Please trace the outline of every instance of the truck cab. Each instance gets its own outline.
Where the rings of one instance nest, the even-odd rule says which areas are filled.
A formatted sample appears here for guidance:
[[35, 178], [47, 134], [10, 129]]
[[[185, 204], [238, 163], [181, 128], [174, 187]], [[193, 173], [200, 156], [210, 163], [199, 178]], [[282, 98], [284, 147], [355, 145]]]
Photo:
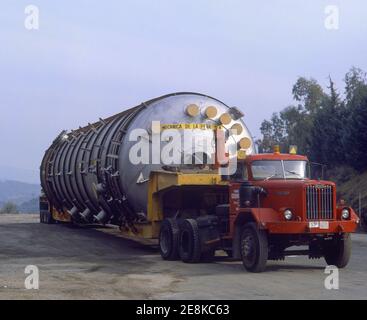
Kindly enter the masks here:
[[[330, 181], [314, 180], [310, 179], [310, 166], [307, 157], [299, 155], [283, 154], [276, 152], [272, 154], [261, 154], [251, 155], [238, 163], [238, 171], [231, 181], [229, 186], [230, 198], [230, 233], [233, 237], [233, 252], [236, 257], [241, 257], [246, 268], [252, 271], [262, 271], [265, 267], [266, 259], [281, 260], [287, 255], [298, 255], [305, 254], [312, 258], [319, 258], [324, 257], [327, 263], [341, 268], [346, 266], [349, 260], [351, 247], [350, 233], [355, 231], [360, 220], [353, 209], [341, 203], [337, 203], [336, 194], [336, 184]], [[294, 246], [305, 246], [309, 248], [301, 250], [285, 250]]]
[[[357, 227], [359, 219], [354, 210], [336, 199], [336, 184], [330, 181], [314, 180], [310, 179], [310, 166], [307, 157], [300, 155], [275, 152], [271, 154], [259, 154], [249, 155], [244, 159], [239, 159], [236, 173], [214, 185], [207, 184], [204, 188], [197, 189], [196, 195], [205, 201], [208, 193], [217, 195], [218, 202], [213, 206], [213, 200], [210, 206], [200, 208], [196, 214], [179, 214], [164, 218], [160, 225], [159, 237], [161, 254], [164, 259], [171, 260], [179, 257], [185, 262], [198, 262], [212, 257], [217, 249], [225, 250], [231, 258], [242, 260], [244, 267], [250, 272], [260, 272], [265, 271], [267, 260], [283, 260], [288, 255], [306, 255], [311, 259], [324, 258], [327, 264], [343, 268], [348, 264], [351, 252], [351, 240], [350, 235]], [[176, 199], [172, 193], [169, 199]], [[178, 189], [183, 192], [182, 186]]]

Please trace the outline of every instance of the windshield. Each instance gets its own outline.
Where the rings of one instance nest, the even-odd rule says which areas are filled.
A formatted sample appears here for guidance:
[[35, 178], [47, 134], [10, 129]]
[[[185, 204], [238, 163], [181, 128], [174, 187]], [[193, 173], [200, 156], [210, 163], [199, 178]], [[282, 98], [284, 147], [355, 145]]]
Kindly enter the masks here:
[[252, 162], [252, 171], [253, 179], [258, 180], [281, 179], [303, 179], [308, 178], [307, 169], [307, 161], [289, 160], [261, 160]]

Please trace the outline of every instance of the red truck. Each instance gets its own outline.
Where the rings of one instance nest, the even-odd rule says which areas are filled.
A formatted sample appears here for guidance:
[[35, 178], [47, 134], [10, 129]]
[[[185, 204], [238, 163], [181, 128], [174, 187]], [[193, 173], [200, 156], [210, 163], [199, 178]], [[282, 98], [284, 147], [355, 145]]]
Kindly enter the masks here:
[[[160, 232], [160, 242], [161, 254], [164, 259], [173, 259], [179, 257], [186, 262], [196, 262], [213, 255], [215, 250], [222, 249], [235, 259], [242, 259], [244, 267], [251, 272], [265, 271], [267, 260], [282, 260], [288, 255], [306, 255], [310, 258], [325, 258], [327, 264], [342, 268], [347, 265], [351, 252], [351, 239], [350, 234], [356, 230], [359, 220], [353, 209], [337, 202], [336, 195], [336, 184], [330, 181], [314, 180], [309, 178], [309, 163], [307, 157], [293, 154], [281, 154], [276, 152], [272, 154], [256, 154], [247, 156], [245, 160], [238, 160], [237, 172], [229, 179], [225, 188], [221, 190], [213, 187], [211, 191], [221, 195], [221, 203], [217, 203], [204, 213], [195, 216], [167, 218], [162, 221]], [[289, 250], [295, 246], [303, 246], [303, 250]], [[228, 198], [222, 196], [228, 192]], [[212, 187], [206, 186], [207, 192]], [[204, 192], [200, 197], [205, 198]]]

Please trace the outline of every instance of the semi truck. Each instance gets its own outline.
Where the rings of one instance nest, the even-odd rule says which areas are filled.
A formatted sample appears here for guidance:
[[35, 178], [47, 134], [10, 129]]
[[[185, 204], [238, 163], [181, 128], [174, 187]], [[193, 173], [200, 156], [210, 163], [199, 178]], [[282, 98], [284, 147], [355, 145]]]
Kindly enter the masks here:
[[[311, 179], [309, 162], [306, 156], [295, 154], [294, 148], [288, 153], [280, 153], [279, 148], [268, 154], [257, 154], [250, 132], [244, 122], [242, 112], [235, 107], [230, 107], [216, 99], [202, 94], [185, 92], [172, 94], [154, 99], [116, 115], [70, 132], [62, 131], [47, 150], [41, 164], [41, 181], [43, 193], [40, 198], [40, 223], [110, 224], [117, 225], [123, 234], [136, 238], [157, 239], [161, 256], [166, 260], [181, 260], [187, 264], [213, 260], [216, 250], [223, 250], [233, 259], [242, 260], [244, 267], [251, 272], [264, 272], [268, 260], [282, 260], [288, 255], [307, 255], [310, 259], [324, 258], [326, 263], [343, 269], [348, 263], [351, 252], [351, 235], [360, 221], [354, 210], [336, 199], [336, 186], [333, 182]], [[142, 155], [145, 146], [152, 151], [162, 151], [172, 143], [172, 136], [161, 137], [164, 130], [174, 130], [185, 134], [180, 137], [180, 148], [174, 150], [183, 162], [168, 165], [163, 162], [153, 162], [154, 155], [149, 155], [149, 161], [136, 163], [131, 157], [131, 152], [139, 141]], [[218, 159], [218, 149], [225, 150], [226, 163]], [[235, 164], [234, 169], [228, 170], [228, 162]], [[195, 140], [195, 144], [186, 148], [187, 142]], [[199, 149], [209, 141], [211, 146]], [[159, 140], [160, 144], [153, 146]]]

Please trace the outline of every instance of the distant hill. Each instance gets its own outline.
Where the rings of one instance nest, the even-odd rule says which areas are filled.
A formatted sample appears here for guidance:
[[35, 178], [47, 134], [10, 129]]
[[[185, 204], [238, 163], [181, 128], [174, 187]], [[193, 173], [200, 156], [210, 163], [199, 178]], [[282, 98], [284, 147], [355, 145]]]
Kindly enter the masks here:
[[18, 206], [18, 211], [21, 213], [38, 213], [39, 211], [39, 198], [37, 197], [25, 202], [24, 202]]
[[30, 213], [38, 211], [38, 199], [40, 192], [41, 188], [39, 184], [34, 184], [17, 181], [10, 180], [0, 181], [0, 208], [7, 202], [13, 202], [17, 207], [20, 212]]
[[338, 187], [338, 191], [341, 197], [347, 201], [355, 210], [367, 215], [367, 171], [363, 173], [352, 173], [354, 172], [349, 173], [342, 171], [344, 173], [342, 179], [338, 176], [336, 180], [339, 182]]
[[334, 181], [337, 185], [337, 199], [344, 199], [349, 207], [350, 205], [362, 219], [363, 227], [367, 230], [367, 171], [361, 173], [348, 166], [340, 166], [329, 170], [327, 170], [327, 175], [324, 177], [328, 180]]
[[4, 180], [11, 181], [20, 181], [32, 184], [38, 184], [40, 180], [39, 174], [39, 170], [36, 170], [20, 168], [16, 167], [0, 165], [0, 181], [6, 181]]

